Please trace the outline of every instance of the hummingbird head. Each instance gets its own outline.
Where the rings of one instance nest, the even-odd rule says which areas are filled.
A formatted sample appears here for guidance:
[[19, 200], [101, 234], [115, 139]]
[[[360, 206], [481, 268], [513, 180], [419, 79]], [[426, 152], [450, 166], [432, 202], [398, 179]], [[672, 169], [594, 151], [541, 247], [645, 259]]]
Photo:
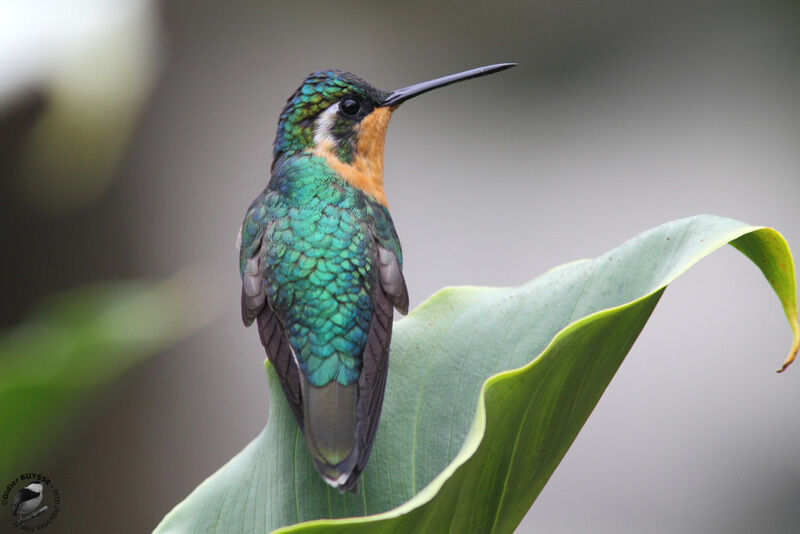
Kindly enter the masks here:
[[330, 70], [315, 72], [307, 76], [301, 85], [288, 100], [280, 118], [274, 149], [274, 157], [289, 156], [323, 147], [341, 161], [348, 164], [354, 161], [361, 122], [384, 101], [389, 94], [377, 89], [357, 76], [346, 72]]
[[304, 153], [323, 158], [347, 182], [371, 195], [382, 204], [387, 205], [383, 188], [383, 159], [386, 130], [392, 113], [402, 102], [431, 90], [464, 80], [486, 75], [513, 67], [516, 63], [504, 63], [474, 69], [387, 92], [380, 90], [353, 74], [335, 70], [318, 71], [310, 74], [288, 100], [280, 118], [273, 151], [273, 166], [284, 158]]

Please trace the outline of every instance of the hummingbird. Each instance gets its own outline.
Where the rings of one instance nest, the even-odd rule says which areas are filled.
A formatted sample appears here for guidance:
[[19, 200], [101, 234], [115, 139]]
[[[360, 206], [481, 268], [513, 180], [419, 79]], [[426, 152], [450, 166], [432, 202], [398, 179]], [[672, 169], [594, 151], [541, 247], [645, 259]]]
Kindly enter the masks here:
[[268, 359], [276, 371], [287, 403], [302, 432], [314, 466], [325, 482], [340, 491], [356, 492], [357, 481], [370, 456], [381, 411], [386, 383], [394, 308], [404, 316], [408, 311], [409, 297], [402, 270], [403, 260], [400, 243], [388, 208], [383, 183], [385, 135], [391, 115], [403, 102], [437, 88], [508, 69], [516, 63], [503, 63], [473, 69], [387, 92], [378, 89], [357, 76], [337, 69], [310, 73], [289, 99], [280, 116], [274, 147], [270, 181], [248, 208], [237, 241], [242, 282], [241, 311], [245, 327], [255, 322]]

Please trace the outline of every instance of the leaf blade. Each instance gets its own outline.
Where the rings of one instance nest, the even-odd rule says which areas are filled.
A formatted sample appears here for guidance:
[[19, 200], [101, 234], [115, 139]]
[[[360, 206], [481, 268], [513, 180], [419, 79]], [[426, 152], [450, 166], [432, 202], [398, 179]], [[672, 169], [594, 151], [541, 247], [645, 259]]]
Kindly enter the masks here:
[[[466, 288], [442, 290], [395, 326], [390, 377], [376, 448], [365, 476], [374, 487], [367, 499], [372, 516], [346, 519], [324, 519], [278, 528], [277, 532], [403, 532], [433, 530], [508, 532], [517, 525], [566, 452], [646, 322], [666, 286], [703, 257], [730, 242], [758, 265], [782, 302], [797, 342], [796, 292], [791, 254], [783, 238], [776, 231], [714, 216], [698, 216], [671, 222], [642, 234], [598, 258], [564, 265], [519, 288]], [[270, 423], [263, 434], [272, 468], [260, 472], [269, 489], [260, 498], [273, 514], [261, 531], [290, 524], [289, 516], [280, 513], [285, 477], [278, 474], [287, 451], [275, 430], [290, 422], [271, 371]], [[292, 473], [297, 482], [292, 489], [304, 497], [301, 519], [329, 516], [328, 503], [315, 494], [321, 484], [309, 462], [300, 462]], [[197, 505], [212, 506], [219, 487], [213, 477], [203, 485], [212, 492], [191, 496], [166, 517], [156, 532], [209, 531], [206, 524], [194, 522], [190, 531], [177, 518], [190, 516]], [[348, 496], [335, 497], [334, 515], [354, 515], [362, 512]], [[243, 456], [234, 459], [240, 466], [253, 465], [255, 458]], [[239, 528], [236, 510], [223, 520]], [[416, 355], [427, 358], [424, 365], [409, 360]], [[383, 483], [390, 475], [394, 485], [391, 492]], [[411, 490], [424, 485], [422, 490], [405, 500]], [[436, 390], [419, 384], [432, 379]], [[459, 451], [452, 451], [452, 442], [463, 443]], [[410, 439], [406, 431], [421, 424]], [[435, 337], [441, 348], [428, 341]], [[507, 448], [505, 439], [517, 444]]]

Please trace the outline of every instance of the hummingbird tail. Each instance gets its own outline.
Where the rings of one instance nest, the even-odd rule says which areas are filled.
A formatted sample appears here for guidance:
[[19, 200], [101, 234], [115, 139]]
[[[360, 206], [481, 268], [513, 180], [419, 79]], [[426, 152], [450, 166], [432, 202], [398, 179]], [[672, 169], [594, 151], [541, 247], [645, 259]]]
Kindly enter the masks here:
[[305, 441], [317, 470], [325, 481], [340, 492], [356, 492], [358, 479], [370, 456], [375, 437], [383, 403], [388, 368], [389, 346], [392, 330], [393, 304], [384, 290], [376, 291], [373, 314], [367, 339], [362, 355], [363, 366], [357, 383], [345, 387], [334, 380], [321, 387], [311, 385], [301, 372], [301, 379]]
[[329, 485], [342, 491], [355, 491], [347, 483], [356, 466], [359, 455], [359, 448], [356, 442], [356, 407], [358, 396], [358, 388], [356, 384], [345, 386], [333, 381], [321, 387], [313, 386], [303, 376], [304, 433], [306, 444], [318, 472]]

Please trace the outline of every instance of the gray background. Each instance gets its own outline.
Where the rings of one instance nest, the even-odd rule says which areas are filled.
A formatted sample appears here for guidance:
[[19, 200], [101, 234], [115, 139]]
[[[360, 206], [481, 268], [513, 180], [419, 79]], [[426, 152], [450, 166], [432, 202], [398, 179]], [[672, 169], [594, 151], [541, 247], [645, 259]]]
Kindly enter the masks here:
[[[207, 264], [226, 299], [224, 320], [143, 365], [108, 389], [73, 437], [56, 444], [47, 473], [58, 482], [65, 502], [58, 529], [83, 532], [92, 525], [113, 525], [115, 533], [150, 530], [169, 509], [258, 433], [266, 421], [266, 384], [258, 335], [241, 327], [234, 239], [248, 203], [266, 184], [277, 117], [287, 97], [309, 71], [331, 67], [353, 71], [385, 90], [495, 61], [519, 61], [515, 70], [431, 93], [401, 107], [388, 130], [385, 179], [389, 203], [404, 248], [406, 277], [414, 307], [444, 285], [518, 285], [560, 263], [600, 254], [645, 229], [689, 214], [712, 213], [777, 228], [796, 246], [800, 241], [800, 9], [792, 2], [550, 2], [432, 6], [424, 2], [293, 3], [282, 7], [261, 2], [173, 2], [161, 6], [167, 42], [163, 72], [113, 187], [81, 221], [79, 228], [124, 237], [127, 254], [102, 268], [91, 262], [77, 279], [131, 274], [165, 276], [192, 262]], [[566, 457], [519, 528], [519, 532], [795, 532], [800, 528], [800, 418], [798, 411], [800, 368], [778, 377], [774, 373], [792, 340], [778, 302], [756, 268], [729, 247], [699, 264], [669, 288], [630, 355]], [[107, 503], [98, 509], [91, 495], [101, 493]]]

